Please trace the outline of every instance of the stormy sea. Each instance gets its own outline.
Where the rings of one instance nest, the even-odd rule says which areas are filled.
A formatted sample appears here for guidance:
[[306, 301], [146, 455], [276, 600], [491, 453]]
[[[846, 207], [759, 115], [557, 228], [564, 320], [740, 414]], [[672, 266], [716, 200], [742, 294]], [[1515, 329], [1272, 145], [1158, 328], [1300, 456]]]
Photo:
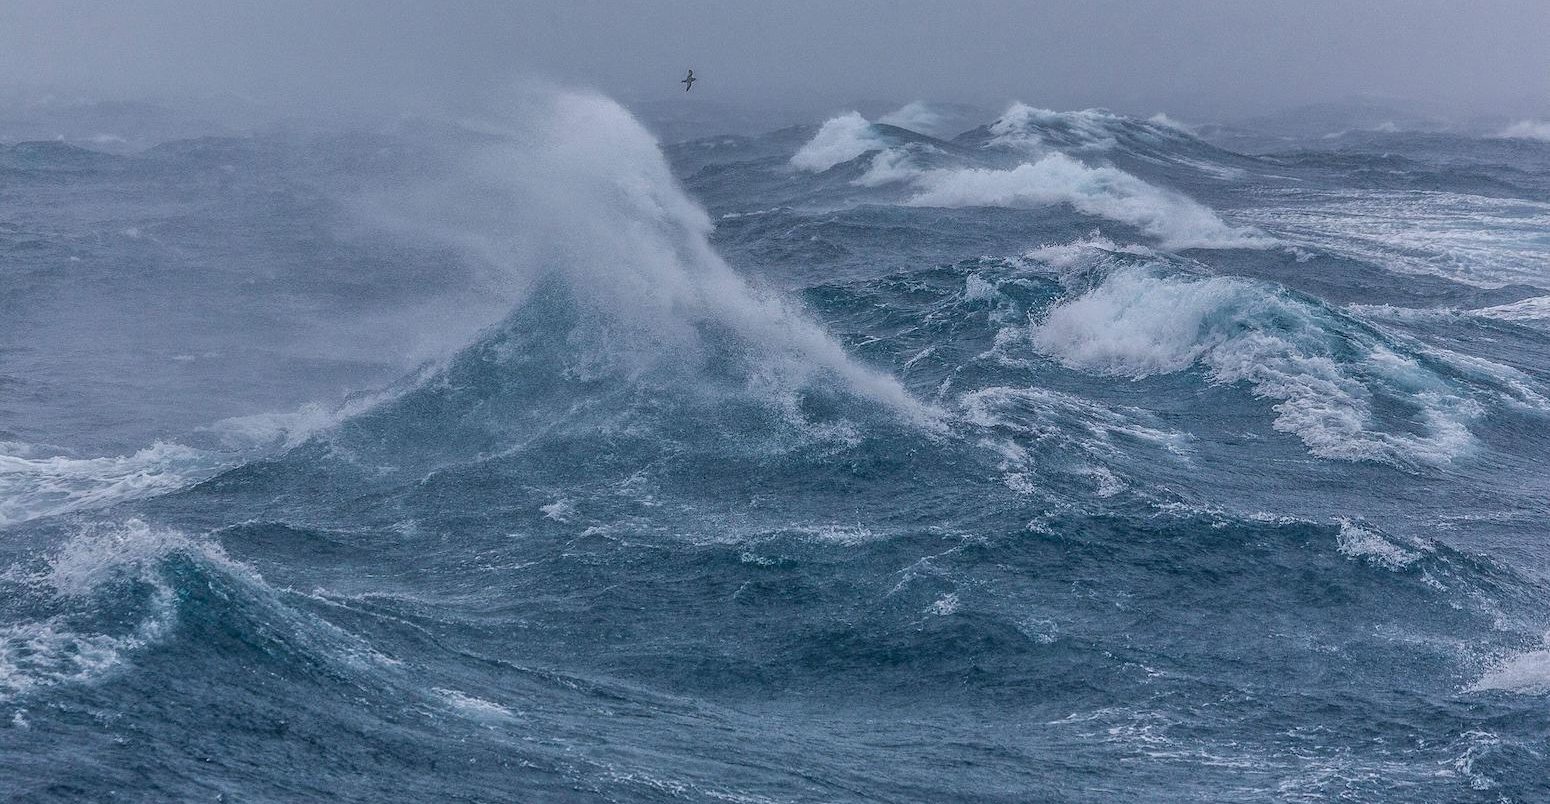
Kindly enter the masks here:
[[1013, 104], [976, 118], [930, 103], [730, 135], [659, 126], [600, 94], [531, 89], [498, 115], [156, 140], [10, 140], [0, 148], [0, 797], [14, 801], [1537, 802], [1550, 794], [1550, 136], [1375, 129], [1280, 139], [1120, 115]]

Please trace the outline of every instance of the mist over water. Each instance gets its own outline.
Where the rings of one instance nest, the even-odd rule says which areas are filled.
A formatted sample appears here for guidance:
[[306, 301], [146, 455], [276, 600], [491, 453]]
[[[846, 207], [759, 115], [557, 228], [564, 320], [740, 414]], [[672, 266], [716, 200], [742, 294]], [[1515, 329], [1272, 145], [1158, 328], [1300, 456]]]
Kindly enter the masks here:
[[[434, 15], [411, 4], [213, 11], [169, 2], [78, 19], [79, 6], [21, 3], [0, 13], [0, 63], [19, 69], [0, 128], [0, 790], [6, 800], [689, 801], [1538, 801], [1550, 796], [1550, 551], [1550, 155], [1540, 106], [1479, 90], [1479, 76], [1531, 59], [1506, 47], [1422, 58], [1417, 47], [1530, 23], [1537, 6], [1425, 18], [1325, 60], [1395, 94], [1448, 67], [1426, 104], [1331, 98], [1358, 89], [1315, 69], [1297, 89], [1259, 59], [1177, 104], [1142, 72], [1163, 62], [1130, 18], [1106, 7], [980, 3], [982, 18], [868, 2], [767, 12], [688, 2], [661, 8], [455, 4]], [[1175, 33], [1168, 79], [1208, 69], [1227, 52], [1201, 20], [1260, 38], [1256, 52], [1313, 61], [1315, 28], [1342, 42], [1396, 18], [1312, 4], [1307, 25], [1270, 37], [1279, 13], [1206, 2], [1156, 11], [1153, 27]], [[934, 73], [918, 48], [974, 42]], [[1122, 75], [1086, 51], [1135, 57]], [[688, 53], [701, 82], [679, 87]], [[120, 76], [100, 65], [131, 51]]]

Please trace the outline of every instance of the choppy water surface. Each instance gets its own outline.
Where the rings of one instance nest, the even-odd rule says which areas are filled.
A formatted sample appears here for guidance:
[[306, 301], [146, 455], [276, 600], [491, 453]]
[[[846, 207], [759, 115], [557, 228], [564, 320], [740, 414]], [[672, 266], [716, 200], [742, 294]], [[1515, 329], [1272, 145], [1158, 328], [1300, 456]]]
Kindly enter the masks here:
[[1545, 143], [1493, 148], [1392, 135], [1384, 153], [1240, 155], [1214, 147], [1168, 121], [1013, 106], [993, 122], [946, 138], [909, 129], [918, 105], [878, 122], [853, 115], [757, 137], [712, 137], [661, 147], [626, 111], [600, 97], [556, 94], [478, 128], [415, 124], [369, 134], [176, 141], [127, 157], [33, 142], [0, 149], [0, 792], [19, 800], [1326, 801], [1538, 802], [1550, 796], [1550, 248]]

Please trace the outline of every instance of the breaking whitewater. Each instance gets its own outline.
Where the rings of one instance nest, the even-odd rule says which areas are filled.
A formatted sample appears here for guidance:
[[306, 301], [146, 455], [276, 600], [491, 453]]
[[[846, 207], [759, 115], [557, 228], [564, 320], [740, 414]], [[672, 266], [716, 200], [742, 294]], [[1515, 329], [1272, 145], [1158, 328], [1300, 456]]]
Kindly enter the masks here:
[[530, 90], [489, 120], [401, 122], [368, 132], [179, 140], [116, 156], [56, 142], [0, 146], [0, 794], [16, 800], [1257, 801], [1535, 802], [1550, 791], [1550, 143], [1511, 129], [1499, 138], [1378, 131], [1247, 155], [1222, 149], [1170, 119], [1013, 107], [963, 132], [925, 103], [871, 121], [857, 113], [757, 136], [720, 136], [661, 145], [622, 107], [595, 95]]

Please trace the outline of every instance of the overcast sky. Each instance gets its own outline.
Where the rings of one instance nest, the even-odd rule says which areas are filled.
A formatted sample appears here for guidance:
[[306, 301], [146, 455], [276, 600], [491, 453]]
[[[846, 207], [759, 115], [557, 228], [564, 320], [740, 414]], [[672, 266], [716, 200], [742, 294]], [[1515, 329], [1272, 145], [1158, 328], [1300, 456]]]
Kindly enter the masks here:
[[1014, 98], [1057, 109], [1103, 106], [1133, 113], [1163, 112], [1193, 118], [1229, 117], [1356, 95], [1405, 98], [1461, 114], [1550, 115], [1550, 0], [1144, 0], [1075, 2], [819, 0], [564, 0], [529, 2], [309, 0], [305, 2], [0, 0], [0, 82], [7, 89], [44, 87], [121, 98], [231, 92], [269, 104], [356, 108], [465, 103], [525, 75], [593, 86], [625, 99], [675, 98], [684, 69], [693, 65], [700, 79], [693, 100], [826, 111], [861, 100], [930, 99], [992, 105]]

